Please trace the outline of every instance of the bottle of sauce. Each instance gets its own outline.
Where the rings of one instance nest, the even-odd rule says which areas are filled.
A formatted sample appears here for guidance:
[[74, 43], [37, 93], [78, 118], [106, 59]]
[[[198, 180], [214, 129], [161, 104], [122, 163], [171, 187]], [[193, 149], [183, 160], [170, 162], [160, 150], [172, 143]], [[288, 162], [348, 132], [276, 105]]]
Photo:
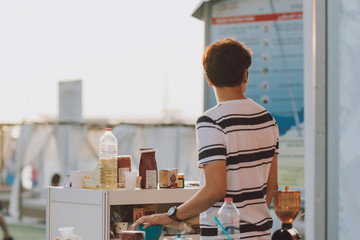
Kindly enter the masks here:
[[158, 184], [158, 178], [157, 165], [156, 161], [155, 156], [156, 149], [152, 148], [141, 148], [140, 151], [141, 155], [139, 169], [139, 173], [142, 178], [141, 179], [141, 188], [144, 189], [156, 189]]

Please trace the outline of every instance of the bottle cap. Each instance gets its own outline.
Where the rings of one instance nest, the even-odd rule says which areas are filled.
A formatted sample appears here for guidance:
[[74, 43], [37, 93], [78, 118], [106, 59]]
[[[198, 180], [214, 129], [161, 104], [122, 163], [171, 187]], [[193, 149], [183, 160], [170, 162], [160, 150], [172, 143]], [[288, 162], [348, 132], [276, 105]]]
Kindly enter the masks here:
[[106, 128], [105, 131], [112, 131], [112, 128]]
[[232, 202], [233, 200], [233, 198], [231, 197], [226, 198], [224, 199], [226, 203], [227, 202]]

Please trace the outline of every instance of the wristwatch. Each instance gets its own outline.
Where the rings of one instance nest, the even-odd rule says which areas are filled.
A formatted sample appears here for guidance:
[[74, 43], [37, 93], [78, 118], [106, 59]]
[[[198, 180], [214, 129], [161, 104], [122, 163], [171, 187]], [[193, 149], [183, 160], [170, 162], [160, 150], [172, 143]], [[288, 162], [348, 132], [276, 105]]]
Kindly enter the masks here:
[[179, 222], [183, 221], [176, 216], [177, 208], [178, 207], [174, 206], [169, 209], [167, 215], [168, 213], [168, 217], [175, 221]]

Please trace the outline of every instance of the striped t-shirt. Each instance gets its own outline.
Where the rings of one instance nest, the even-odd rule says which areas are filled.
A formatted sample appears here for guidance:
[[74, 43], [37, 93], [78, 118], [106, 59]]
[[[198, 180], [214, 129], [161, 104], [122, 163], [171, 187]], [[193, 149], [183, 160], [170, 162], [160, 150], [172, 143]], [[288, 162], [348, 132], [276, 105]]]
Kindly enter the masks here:
[[[226, 161], [227, 169], [227, 184], [226, 197], [232, 197], [234, 203], [240, 212], [240, 229], [241, 239], [255, 240], [267, 240], [271, 238], [272, 219], [266, 203], [266, 194], [267, 182], [270, 168], [274, 154], [278, 154], [278, 141], [279, 135], [277, 123], [267, 110], [250, 99], [246, 99], [226, 101], [205, 112], [197, 121], [196, 126], [199, 158], [198, 163], [200, 169], [203, 165], [218, 161]], [[201, 239], [216, 239], [217, 231], [217, 226], [214, 217], [223, 203], [223, 199], [213, 206], [200, 214]], [[205, 179], [201, 170], [200, 185], [204, 187]]]

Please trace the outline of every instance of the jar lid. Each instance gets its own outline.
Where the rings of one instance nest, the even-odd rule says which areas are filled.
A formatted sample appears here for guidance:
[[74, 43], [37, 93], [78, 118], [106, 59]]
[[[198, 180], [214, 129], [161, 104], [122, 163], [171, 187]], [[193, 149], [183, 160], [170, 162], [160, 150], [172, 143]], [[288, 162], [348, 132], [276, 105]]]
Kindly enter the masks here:
[[184, 178], [184, 173], [178, 173], [177, 176], [179, 178]]

